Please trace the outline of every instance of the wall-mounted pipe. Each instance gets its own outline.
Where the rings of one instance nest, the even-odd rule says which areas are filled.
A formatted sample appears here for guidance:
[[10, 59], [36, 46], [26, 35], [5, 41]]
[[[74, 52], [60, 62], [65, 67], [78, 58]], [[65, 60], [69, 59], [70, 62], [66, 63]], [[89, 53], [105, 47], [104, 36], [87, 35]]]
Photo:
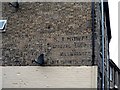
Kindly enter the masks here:
[[109, 87], [110, 84], [109, 81], [110, 76], [109, 78], [109, 58], [110, 60], [109, 51], [109, 47], [108, 36], [107, 37], [107, 50], [108, 48], [107, 53], [107, 90], [109, 90], [110, 85]]
[[104, 90], [104, 9], [103, 2], [104, 4], [103, 0], [101, 0], [101, 19], [102, 31], [102, 90]]

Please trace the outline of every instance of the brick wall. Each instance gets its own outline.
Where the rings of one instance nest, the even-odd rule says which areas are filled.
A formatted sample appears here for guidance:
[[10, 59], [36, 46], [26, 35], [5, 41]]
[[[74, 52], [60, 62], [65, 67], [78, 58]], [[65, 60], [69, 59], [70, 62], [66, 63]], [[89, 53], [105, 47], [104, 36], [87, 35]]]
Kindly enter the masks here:
[[92, 28], [91, 15], [91, 2], [78, 2], [74, 3], [66, 2], [68, 3], [63, 2], [59, 2], [59, 3], [55, 2], [47, 3], [44, 2], [40, 3], [35, 3], [31, 2], [33, 3], [20, 3], [20, 8], [16, 13], [14, 9], [14, 8], [8, 5], [8, 3], [3, 3], [3, 17], [8, 19], [8, 21], [6, 29], [6, 33], [3, 33], [3, 65], [33, 65], [38, 65], [34, 63], [31, 61], [37, 59], [40, 54], [44, 54], [45, 56], [45, 64], [48, 65], [92, 65], [92, 38], [91, 40], [92, 35], [91, 28]]

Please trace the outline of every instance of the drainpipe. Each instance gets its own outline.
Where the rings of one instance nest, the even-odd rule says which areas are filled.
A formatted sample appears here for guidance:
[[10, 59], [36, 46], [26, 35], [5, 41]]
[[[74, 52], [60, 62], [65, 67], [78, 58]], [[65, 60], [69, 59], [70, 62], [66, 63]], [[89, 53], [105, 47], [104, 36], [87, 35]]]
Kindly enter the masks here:
[[102, 11], [101, 16], [102, 14], [101, 19], [102, 31], [102, 90], [104, 90], [104, 11], [103, 0], [101, 0], [101, 13]]
[[109, 90], [109, 58], [110, 60], [109, 51], [109, 47], [108, 36], [107, 39], [107, 49], [108, 47], [107, 54], [107, 90]]
[[94, 26], [95, 14], [95, 4], [94, 0], [92, 2], [92, 13], [91, 11], [92, 17], [92, 65], [94, 65], [95, 57], [95, 52], [94, 54], [95, 48], [95, 39], [94, 41], [95, 35], [94, 36], [95, 29], [94, 31], [95, 27], [94, 28], [95, 24]]

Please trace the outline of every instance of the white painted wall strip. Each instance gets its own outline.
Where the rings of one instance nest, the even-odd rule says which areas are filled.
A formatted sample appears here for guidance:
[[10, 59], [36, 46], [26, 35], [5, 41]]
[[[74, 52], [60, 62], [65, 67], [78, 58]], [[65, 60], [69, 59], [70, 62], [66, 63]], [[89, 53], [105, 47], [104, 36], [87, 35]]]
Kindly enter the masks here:
[[11, 66], [13, 67], [8, 66], [6, 67], [2, 67], [3, 71], [2, 75], [3, 81], [3, 88], [97, 88], [97, 66], [77, 66], [71, 67], [61, 66], [57, 67], [57, 66], [52, 67], [48, 67], [32, 66], [21, 66], [23, 67], [17, 66]]

